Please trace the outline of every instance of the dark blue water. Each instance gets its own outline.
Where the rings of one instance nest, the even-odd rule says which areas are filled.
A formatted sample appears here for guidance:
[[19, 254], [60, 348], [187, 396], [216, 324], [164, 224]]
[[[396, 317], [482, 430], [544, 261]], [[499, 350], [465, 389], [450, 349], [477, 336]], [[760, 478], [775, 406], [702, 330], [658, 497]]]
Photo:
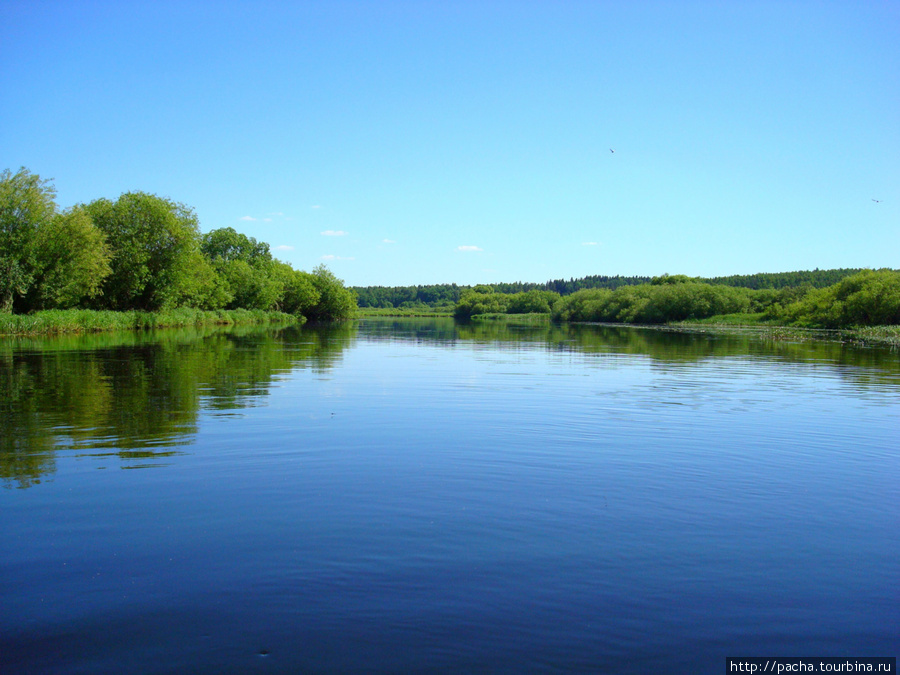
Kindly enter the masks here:
[[900, 359], [897, 352], [835, 344], [774, 342], [751, 336], [711, 336], [597, 327], [456, 326], [450, 320], [369, 321], [343, 328], [112, 336], [0, 343], [0, 424], [0, 673], [575, 672], [644, 673], [723, 673], [725, 656], [895, 656], [900, 650]]

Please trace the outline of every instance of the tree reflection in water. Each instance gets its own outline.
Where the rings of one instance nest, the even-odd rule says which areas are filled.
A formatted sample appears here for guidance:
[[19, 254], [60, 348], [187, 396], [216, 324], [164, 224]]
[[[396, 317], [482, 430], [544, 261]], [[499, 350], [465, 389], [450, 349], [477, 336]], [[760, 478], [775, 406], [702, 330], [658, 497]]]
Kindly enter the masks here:
[[57, 451], [68, 450], [83, 456], [119, 458], [122, 468], [144, 468], [165, 465], [166, 459], [185, 452], [196, 434], [200, 411], [226, 411], [252, 407], [268, 394], [278, 376], [301, 368], [325, 373], [340, 362], [343, 352], [357, 340], [407, 342], [439, 346], [488, 345], [497, 350], [538, 349], [580, 355], [588, 359], [600, 355], [646, 357], [652, 367], [660, 369], [694, 367], [714, 359], [731, 358], [820, 365], [834, 370], [855, 390], [877, 392], [882, 386], [900, 386], [900, 359], [894, 350], [856, 347], [828, 341], [794, 341], [775, 339], [767, 332], [706, 333], [603, 325], [518, 325], [504, 320], [462, 324], [446, 318], [404, 319], [380, 318], [339, 325], [276, 329], [254, 327], [215, 329], [175, 329], [143, 333], [109, 333], [51, 338], [5, 338], [0, 341], [0, 429], [0, 479], [6, 487], [31, 487], [54, 473]]
[[0, 339], [0, 391], [4, 392], [0, 412], [0, 479], [6, 487], [30, 487], [54, 473], [57, 451], [71, 450], [85, 456], [120, 458], [123, 468], [142, 468], [165, 465], [165, 459], [184, 452], [196, 433], [200, 410], [230, 410], [254, 406], [265, 396], [277, 375], [304, 368], [325, 372], [333, 367], [353, 338], [352, 325], [275, 329], [253, 327], [220, 329], [176, 329], [143, 333], [120, 332], [52, 338]]

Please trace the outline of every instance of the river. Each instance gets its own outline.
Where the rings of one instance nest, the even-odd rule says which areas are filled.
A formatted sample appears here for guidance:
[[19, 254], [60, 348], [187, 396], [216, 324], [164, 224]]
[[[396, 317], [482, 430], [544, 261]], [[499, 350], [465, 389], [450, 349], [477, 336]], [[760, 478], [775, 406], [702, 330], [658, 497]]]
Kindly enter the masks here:
[[896, 656], [900, 648], [900, 356], [896, 350], [771, 339], [752, 334], [712, 334], [604, 326], [459, 325], [449, 319], [375, 319], [329, 328], [175, 330], [36, 339], [0, 339], [0, 673], [175, 673], [502, 672], [723, 673], [726, 656]]

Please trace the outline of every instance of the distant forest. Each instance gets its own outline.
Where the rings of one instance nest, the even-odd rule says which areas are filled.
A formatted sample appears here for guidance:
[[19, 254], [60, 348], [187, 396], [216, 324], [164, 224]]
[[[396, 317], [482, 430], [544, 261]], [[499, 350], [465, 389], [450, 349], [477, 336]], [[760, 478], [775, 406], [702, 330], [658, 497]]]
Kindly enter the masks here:
[[[474, 287], [453, 284], [384, 287], [386, 286], [351, 287], [357, 296], [359, 308], [412, 308], [424, 306], [454, 308], [460, 299], [461, 293]], [[825, 288], [859, 272], [858, 268], [837, 269], [739, 275], [709, 278], [696, 278], [698, 282], [759, 290], [766, 289], [776, 290], [804, 286], [815, 288]], [[594, 275], [581, 278], [560, 279], [539, 283], [520, 282], [488, 284], [494, 293], [515, 294], [531, 291], [551, 291], [564, 296], [586, 289], [605, 289], [614, 290], [623, 286], [636, 286], [651, 283], [652, 278], [648, 276], [615, 276]]]

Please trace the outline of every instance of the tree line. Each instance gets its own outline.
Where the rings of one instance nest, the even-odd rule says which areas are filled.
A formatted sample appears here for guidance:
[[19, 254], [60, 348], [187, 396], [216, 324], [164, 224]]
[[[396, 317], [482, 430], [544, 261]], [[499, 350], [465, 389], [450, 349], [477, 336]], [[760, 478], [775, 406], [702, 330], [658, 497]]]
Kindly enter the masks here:
[[198, 218], [192, 207], [144, 192], [126, 192], [114, 201], [103, 198], [61, 210], [55, 202], [56, 191], [52, 183], [23, 168], [15, 173], [7, 169], [0, 174], [0, 313], [26, 313], [39, 310], [81, 308], [125, 311], [129, 310], [158, 311], [178, 308], [275, 310], [315, 320], [338, 320], [351, 316], [356, 308], [355, 295], [323, 265], [307, 273], [272, 257], [269, 245], [226, 226], [201, 235]]
[[[462, 293], [471, 290], [472, 286], [461, 286], [454, 284], [437, 284], [433, 285], [399, 286], [388, 287], [382, 286], [354, 287], [360, 307], [411, 309], [424, 306], [435, 308], [453, 308], [460, 300]], [[697, 278], [698, 282], [759, 290], [797, 287], [824, 288], [861, 271], [857, 268], [770, 273], [706, 278]], [[541, 283], [519, 282], [490, 284], [492, 291], [503, 294], [516, 294], [533, 291], [551, 291], [563, 296], [587, 289], [604, 289], [615, 290], [621, 287], [651, 284], [653, 276], [620, 276], [592, 275], [580, 278], [558, 279]]]
[[559, 321], [606, 322], [654, 324], [703, 319], [725, 315], [746, 315], [747, 321], [762, 321], [808, 327], [839, 328], [855, 326], [900, 325], [900, 270], [861, 270], [824, 288], [814, 288], [810, 282], [801, 285], [759, 289], [708, 283], [704, 280], [683, 275], [665, 275], [651, 279], [650, 283], [621, 286], [615, 289], [603, 288], [582, 289], [566, 296], [550, 291], [533, 290], [515, 294], [500, 293], [490, 286], [477, 286], [463, 291], [454, 311], [455, 317], [464, 319], [483, 314], [544, 313]]

